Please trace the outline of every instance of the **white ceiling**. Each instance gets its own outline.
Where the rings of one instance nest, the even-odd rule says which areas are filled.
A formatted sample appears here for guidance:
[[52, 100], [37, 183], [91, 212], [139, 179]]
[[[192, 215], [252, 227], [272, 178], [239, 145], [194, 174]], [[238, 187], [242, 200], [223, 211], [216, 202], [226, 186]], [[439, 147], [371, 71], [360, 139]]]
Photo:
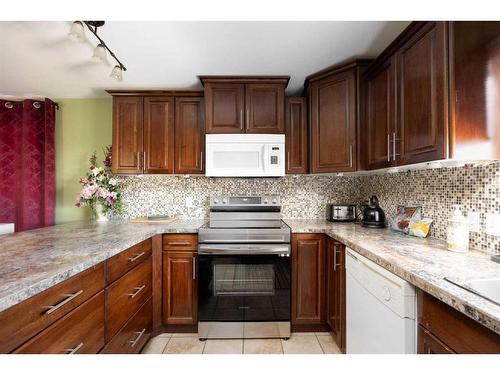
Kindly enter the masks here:
[[127, 68], [122, 82], [115, 82], [108, 76], [115, 61], [108, 57], [108, 64], [92, 61], [91, 56], [97, 40], [90, 32], [86, 32], [88, 40], [83, 43], [73, 42], [67, 35], [72, 22], [0, 22], [0, 50], [2, 54], [0, 61], [0, 95], [27, 96], [46, 96], [54, 98], [106, 97], [105, 89], [202, 89], [196, 76], [213, 74], [258, 75], [290, 75], [291, 79], [287, 91], [288, 95], [300, 92], [305, 76], [331, 65], [356, 57], [373, 57], [380, 53], [410, 22], [342, 22], [336, 21], [314, 22], [255, 22], [108, 22], [98, 32]]

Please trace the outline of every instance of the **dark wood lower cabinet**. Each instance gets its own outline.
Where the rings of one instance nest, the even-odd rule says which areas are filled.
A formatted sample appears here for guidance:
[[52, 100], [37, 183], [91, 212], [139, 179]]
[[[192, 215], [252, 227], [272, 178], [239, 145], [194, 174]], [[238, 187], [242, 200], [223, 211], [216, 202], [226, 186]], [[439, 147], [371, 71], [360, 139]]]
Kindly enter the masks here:
[[296, 331], [321, 330], [327, 330], [326, 320], [325, 297], [325, 238], [323, 234], [292, 234], [292, 329]]
[[197, 325], [197, 253], [193, 251], [163, 252], [163, 324], [168, 325]]
[[455, 354], [455, 352], [448, 347], [423, 327], [419, 325], [418, 328], [418, 343], [417, 352], [420, 354]]
[[329, 237], [327, 237], [326, 253], [327, 275], [326, 295], [327, 313], [327, 323], [332, 332], [334, 340], [341, 351], [345, 353], [346, 339], [346, 295], [345, 254], [345, 246]]

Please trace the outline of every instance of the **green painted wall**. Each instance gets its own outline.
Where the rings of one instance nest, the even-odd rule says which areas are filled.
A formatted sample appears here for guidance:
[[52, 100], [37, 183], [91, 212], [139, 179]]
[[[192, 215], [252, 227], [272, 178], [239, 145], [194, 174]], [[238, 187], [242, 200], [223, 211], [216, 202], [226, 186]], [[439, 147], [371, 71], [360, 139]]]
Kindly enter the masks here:
[[88, 167], [88, 160], [93, 151], [97, 151], [98, 161], [101, 162], [103, 158], [102, 148], [112, 142], [112, 99], [57, 99], [60, 108], [57, 113], [56, 126], [56, 223], [86, 219], [90, 218], [90, 209], [75, 207], [75, 198], [80, 189], [79, 180], [85, 174]]

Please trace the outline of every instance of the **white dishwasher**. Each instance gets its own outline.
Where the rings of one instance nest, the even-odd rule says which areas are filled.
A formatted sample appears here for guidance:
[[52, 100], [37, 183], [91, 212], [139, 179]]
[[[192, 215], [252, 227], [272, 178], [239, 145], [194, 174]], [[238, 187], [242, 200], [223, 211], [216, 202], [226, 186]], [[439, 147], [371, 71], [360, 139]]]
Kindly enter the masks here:
[[373, 262], [350, 249], [346, 247], [346, 353], [351, 354], [409, 354], [416, 353], [416, 298], [415, 287], [411, 284]]

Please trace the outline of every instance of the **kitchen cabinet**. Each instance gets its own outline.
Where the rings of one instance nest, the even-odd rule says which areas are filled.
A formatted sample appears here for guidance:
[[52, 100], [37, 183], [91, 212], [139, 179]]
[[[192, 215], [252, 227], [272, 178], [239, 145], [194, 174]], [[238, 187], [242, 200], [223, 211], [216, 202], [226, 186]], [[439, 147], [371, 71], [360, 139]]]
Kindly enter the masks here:
[[143, 97], [123, 96], [113, 99], [113, 142], [112, 167], [113, 173], [119, 173], [132, 174], [141, 172], [141, 158], [143, 155]]
[[308, 129], [307, 114], [306, 97], [287, 97], [285, 101], [285, 125], [286, 143], [285, 147], [286, 153], [286, 174], [304, 174], [308, 173]]
[[175, 252], [171, 251], [163, 253], [163, 323], [167, 325], [197, 325], [197, 253], [193, 251], [189, 252]]
[[417, 312], [419, 328], [417, 349], [419, 354], [451, 353], [464, 354], [500, 354], [500, 336], [477, 322], [425, 292], [421, 290], [417, 290]]
[[363, 117], [364, 104], [363, 99], [363, 88], [361, 84], [361, 76], [368, 63], [364, 61], [356, 61], [351, 63], [326, 69], [306, 78], [306, 89], [309, 100], [310, 134], [310, 173], [327, 173], [356, 171], [362, 167], [363, 159], [358, 156], [360, 145], [358, 141], [360, 130], [360, 123]]
[[116, 174], [203, 174], [203, 163], [204, 141], [203, 130], [204, 118], [203, 93], [195, 91], [108, 91], [113, 97], [113, 148], [112, 171]]
[[140, 170], [143, 173], [153, 174], [168, 173], [174, 173], [174, 97], [144, 97], [144, 137], [143, 150], [140, 159], [141, 163]]
[[176, 174], [202, 174], [204, 171], [204, 149], [205, 145], [204, 134], [204, 102], [202, 97], [175, 97], [175, 166], [174, 170]]
[[345, 353], [346, 341], [346, 285], [345, 262], [345, 246], [329, 237], [326, 237], [326, 252], [327, 277], [326, 290], [327, 320], [328, 325], [332, 331], [333, 337], [338, 347]]
[[323, 234], [292, 234], [292, 329], [295, 331], [322, 330], [326, 330], [325, 287], [325, 273], [326, 269], [325, 264], [325, 238]]
[[289, 76], [199, 76], [205, 88], [205, 133], [285, 133], [285, 89], [289, 79]]
[[392, 135], [393, 148], [393, 158], [399, 166], [427, 161], [447, 158], [448, 101], [447, 48], [447, 31], [445, 22], [428, 22], [398, 49], [395, 55], [396, 60], [397, 78], [396, 96], [398, 100], [396, 130]]

